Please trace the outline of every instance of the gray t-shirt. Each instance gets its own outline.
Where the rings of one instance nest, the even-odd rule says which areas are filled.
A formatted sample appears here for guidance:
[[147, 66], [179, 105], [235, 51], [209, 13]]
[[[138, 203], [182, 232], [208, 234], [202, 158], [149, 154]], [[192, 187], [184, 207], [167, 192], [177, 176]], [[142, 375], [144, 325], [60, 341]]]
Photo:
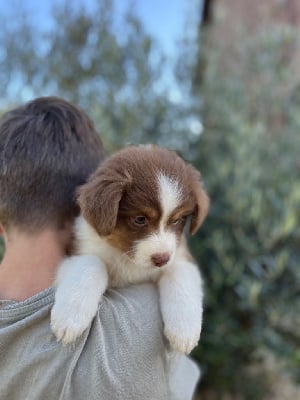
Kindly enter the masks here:
[[119, 290], [109, 290], [100, 305], [99, 310], [89, 329], [72, 345], [65, 346], [57, 342], [50, 328], [50, 311], [54, 301], [54, 290], [50, 288], [22, 302], [0, 301], [0, 400], [7, 400], [132, 400], [165, 400], [173, 399], [188, 400], [194, 388], [183, 394], [179, 394], [180, 388], [171, 387], [179, 383], [176, 377], [173, 384], [170, 379], [171, 369], [173, 377], [182, 375], [182, 369], [194, 387], [199, 376], [192, 362], [185, 357], [174, 362], [168, 353], [164, 341], [157, 292], [152, 284], [133, 286]]

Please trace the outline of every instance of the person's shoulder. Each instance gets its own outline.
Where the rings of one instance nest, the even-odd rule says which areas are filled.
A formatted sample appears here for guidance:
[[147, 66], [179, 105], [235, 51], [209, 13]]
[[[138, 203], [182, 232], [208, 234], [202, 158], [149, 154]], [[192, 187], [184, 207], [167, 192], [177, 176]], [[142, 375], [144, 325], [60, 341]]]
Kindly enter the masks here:
[[124, 316], [129, 317], [131, 316], [137, 318], [151, 320], [156, 320], [159, 325], [161, 322], [161, 317], [159, 305], [159, 298], [157, 288], [154, 284], [149, 283], [145, 284], [138, 284], [119, 289], [110, 289], [104, 297], [102, 305], [100, 307], [100, 311], [106, 308], [111, 311], [116, 310], [119, 318], [121, 313]]
[[130, 338], [140, 342], [144, 346], [154, 347], [162, 349], [164, 346], [163, 327], [159, 304], [159, 298], [157, 289], [155, 284], [143, 284], [133, 285], [120, 289], [110, 289], [104, 296], [99, 308], [98, 317], [103, 329], [108, 329], [117, 332], [121, 340], [123, 339], [127, 341]]
[[157, 288], [152, 284], [139, 284], [120, 289], [109, 289], [105, 294], [100, 304], [98, 312], [92, 323], [90, 331], [83, 338], [85, 351], [90, 364], [91, 357], [97, 364], [94, 370], [101, 370], [101, 377], [108, 377], [109, 382], [113, 382], [114, 392], [123, 394], [121, 398], [132, 399], [150, 398], [163, 400], [169, 398], [169, 384], [167, 370], [166, 345], [163, 333], [162, 319], [160, 314], [159, 299]]
[[142, 284], [131, 285], [127, 287], [118, 289], [110, 289], [107, 293], [106, 298], [111, 301], [115, 302], [121, 305], [126, 308], [127, 306], [130, 312], [133, 306], [136, 309], [144, 309], [145, 307], [154, 311], [155, 312], [159, 311], [159, 300], [157, 287], [151, 283], [146, 283]]

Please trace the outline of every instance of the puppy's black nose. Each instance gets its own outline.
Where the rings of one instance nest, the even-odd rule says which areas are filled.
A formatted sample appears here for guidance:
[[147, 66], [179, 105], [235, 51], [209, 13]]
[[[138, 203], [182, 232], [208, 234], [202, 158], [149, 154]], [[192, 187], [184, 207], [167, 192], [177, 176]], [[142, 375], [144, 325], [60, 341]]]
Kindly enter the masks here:
[[160, 267], [164, 265], [169, 261], [170, 257], [168, 253], [160, 253], [152, 255], [151, 259], [154, 265], [158, 267]]

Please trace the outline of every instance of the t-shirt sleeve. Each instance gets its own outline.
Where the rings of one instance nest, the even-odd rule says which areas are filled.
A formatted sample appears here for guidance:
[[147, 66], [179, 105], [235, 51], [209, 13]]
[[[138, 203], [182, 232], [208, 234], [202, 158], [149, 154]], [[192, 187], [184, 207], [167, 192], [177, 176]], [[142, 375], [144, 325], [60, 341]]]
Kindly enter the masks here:
[[[151, 284], [140, 284], [117, 290], [111, 289], [105, 295], [94, 320], [85, 344], [86, 354], [92, 354], [95, 358], [97, 367], [92, 369], [90, 373], [94, 374], [93, 380], [96, 386], [101, 374], [101, 386], [99, 390], [105, 397], [126, 400], [191, 400], [199, 375], [198, 367], [187, 357], [178, 355], [170, 351], [163, 333], [163, 325], [160, 311], [158, 294], [156, 286]], [[111, 391], [112, 386], [114, 390], [113, 397]]]
[[101, 389], [102, 393], [114, 387], [118, 394], [117, 398], [131, 400], [150, 399], [157, 400], [170, 399], [170, 393], [168, 371], [168, 360], [166, 346], [163, 334], [163, 329], [158, 300], [158, 294], [155, 286], [150, 284], [141, 284], [122, 289], [108, 291], [99, 307], [99, 311], [93, 322], [86, 345], [91, 347], [97, 360], [99, 371], [93, 371], [97, 381], [97, 373], [101, 372]]

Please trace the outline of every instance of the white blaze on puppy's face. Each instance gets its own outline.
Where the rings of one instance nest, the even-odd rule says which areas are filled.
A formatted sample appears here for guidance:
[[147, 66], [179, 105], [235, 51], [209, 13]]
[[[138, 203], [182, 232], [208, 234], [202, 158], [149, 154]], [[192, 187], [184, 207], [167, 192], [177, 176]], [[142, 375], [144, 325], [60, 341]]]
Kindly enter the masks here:
[[134, 261], [136, 264], [146, 268], [153, 267], [161, 267], [169, 265], [172, 261], [176, 251], [177, 245], [177, 240], [176, 233], [170, 229], [168, 229], [170, 216], [180, 204], [182, 195], [179, 185], [176, 179], [167, 176], [160, 172], [157, 176], [157, 193], [161, 214], [159, 224], [157, 229], [147, 237], [135, 243]]
[[161, 223], [162, 225], [167, 222], [171, 214], [180, 204], [182, 196], [182, 193], [179, 187], [179, 185], [176, 179], [168, 177], [162, 173], [158, 173], [159, 196], [159, 200], [161, 205], [162, 211], [162, 218]]

